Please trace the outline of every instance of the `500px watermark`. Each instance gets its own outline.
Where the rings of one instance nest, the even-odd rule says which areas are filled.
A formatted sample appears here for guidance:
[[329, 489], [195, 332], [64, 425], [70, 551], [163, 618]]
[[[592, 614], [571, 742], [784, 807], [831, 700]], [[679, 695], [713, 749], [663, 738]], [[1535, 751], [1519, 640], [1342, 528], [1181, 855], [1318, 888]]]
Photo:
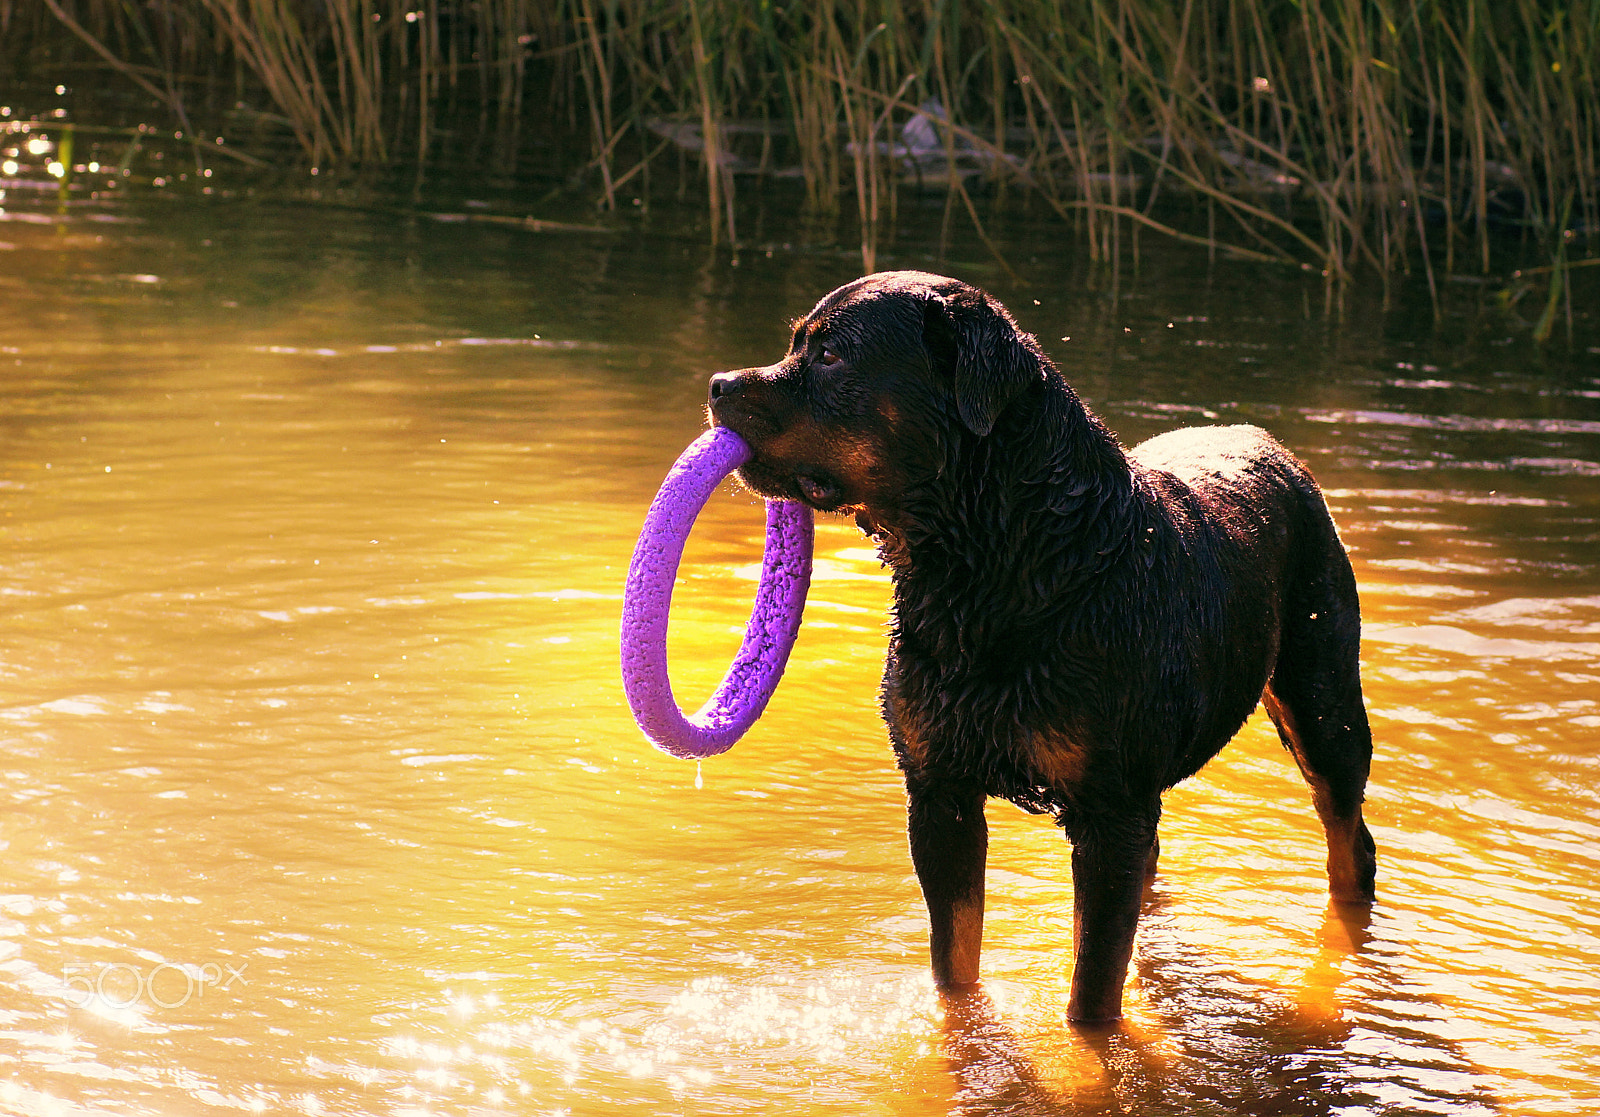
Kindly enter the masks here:
[[124, 1010], [146, 1005], [164, 1009], [180, 1008], [214, 991], [223, 991], [248, 984], [243, 976], [248, 964], [208, 963], [198, 965], [164, 962], [149, 968], [119, 962], [106, 964], [78, 963], [67, 965], [63, 980], [66, 1004], [75, 1008], [97, 1007]]

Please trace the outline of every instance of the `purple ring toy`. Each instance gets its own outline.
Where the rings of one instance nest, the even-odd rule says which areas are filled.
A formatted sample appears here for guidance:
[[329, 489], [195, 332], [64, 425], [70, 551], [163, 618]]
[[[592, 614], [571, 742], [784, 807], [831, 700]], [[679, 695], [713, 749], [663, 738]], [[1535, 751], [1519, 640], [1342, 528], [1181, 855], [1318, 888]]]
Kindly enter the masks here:
[[721, 685], [699, 711], [685, 718], [675, 702], [667, 669], [666, 639], [673, 587], [686, 539], [700, 511], [722, 479], [752, 457], [751, 449], [739, 435], [725, 427], [713, 427], [689, 446], [673, 466], [649, 508], [633, 557], [625, 586], [621, 631], [621, 661], [624, 686], [634, 717], [647, 738], [662, 751], [681, 758], [701, 758], [727, 751], [761, 715], [783, 672], [798, 631], [811, 576], [814, 529], [812, 509], [794, 502], [768, 501], [765, 551], [761, 578], [743, 642]]

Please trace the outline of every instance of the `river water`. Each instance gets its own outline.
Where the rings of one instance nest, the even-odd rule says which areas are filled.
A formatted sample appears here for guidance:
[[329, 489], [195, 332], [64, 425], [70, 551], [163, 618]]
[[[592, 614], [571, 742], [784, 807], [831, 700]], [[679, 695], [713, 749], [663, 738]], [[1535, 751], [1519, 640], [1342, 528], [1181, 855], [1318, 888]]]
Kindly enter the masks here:
[[[941, 210], [906, 202], [884, 265], [940, 269], [992, 288], [1127, 443], [1185, 424], [1246, 420], [1266, 425], [1314, 467], [1351, 548], [1364, 599], [1364, 680], [1378, 746], [1367, 814], [1380, 849], [1379, 900], [1367, 921], [1330, 916], [1309, 797], [1260, 712], [1222, 756], [1167, 798], [1161, 871], [1142, 925], [1124, 1027], [1084, 1033], [1064, 1020], [1072, 903], [1065, 842], [1049, 824], [993, 802], [984, 995], [943, 1006], [926, 978], [925, 915], [904, 847], [901, 794], [875, 706], [888, 585], [872, 551], [847, 521], [819, 523], [816, 580], [789, 673], [754, 732], [701, 769], [654, 752], [631, 724], [617, 677], [620, 583], [646, 504], [673, 459], [700, 429], [707, 375], [776, 358], [793, 317], [860, 266], [775, 214], [749, 223], [738, 259], [666, 224], [624, 233], [534, 230], [482, 219], [530, 211], [463, 193], [430, 208], [268, 194], [139, 191], [111, 200], [11, 190], [0, 226], [0, 978], [0, 1111], [28, 1114], [1322, 1114], [1567, 1115], [1600, 1110], [1600, 335], [1591, 316], [1543, 350], [1485, 285], [1445, 284], [1447, 315], [1436, 324], [1420, 283], [1326, 307], [1317, 277], [1219, 262], [1145, 240], [1140, 267], [1105, 273], [1057, 223], [1016, 219], [990, 230], [1015, 276], [960, 230], [940, 249]], [[683, 567], [670, 644], [679, 695], [709, 693], [738, 643], [761, 551], [760, 507], [728, 488], [704, 512]]]

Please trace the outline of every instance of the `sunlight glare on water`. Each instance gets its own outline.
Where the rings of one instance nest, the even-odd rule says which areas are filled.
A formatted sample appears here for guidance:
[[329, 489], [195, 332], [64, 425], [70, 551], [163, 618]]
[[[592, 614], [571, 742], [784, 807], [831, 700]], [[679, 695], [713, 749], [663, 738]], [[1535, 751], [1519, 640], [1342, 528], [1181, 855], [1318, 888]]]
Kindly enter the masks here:
[[[904, 847], [903, 802], [876, 708], [888, 588], [874, 553], [848, 521], [819, 521], [815, 581], [789, 672], [759, 725], [729, 753], [690, 767], [650, 749], [630, 721], [616, 672], [621, 580], [646, 505], [669, 465], [700, 429], [707, 375], [775, 358], [791, 318], [853, 272], [849, 257], [829, 252], [715, 255], [692, 238], [553, 236], [279, 201], [136, 205], [4, 226], [0, 506], [9, 567], [0, 592], [0, 1108], [21, 1113], [999, 1113], [1563, 1115], [1600, 1109], [1600, 905], [1596, 773], [1600, 758], [1600, 382], [1592, 349], [1541, 355], [1476, 308], [1426, 332], [1426, 311], [1356, 307], [1341, 326], [1293, 284], [1172, 258], [1113, 301], [1071, 248], [1018, 259], [1029, 285], [1007, 282], [978, 247], [939, 262], [908, 240], [900, 264], [939, 267], [993, 287], [1127, 443], [1191, 422], [1260, 422], [1304, 456], [1322, 480], [1356, 562], [1366, 617], [1365, 687], [1378, 745], [1369, 813], [1380, 852], [1380, 900], [1368, 917], [1328, 907], [1319, 834], [1302, 784], [1260, 714], [1212, 767], [1167, 797], [1161, 873], [1145, 912], [1123, 1028], [1080, 1032], [1065, 1022], [1072, 898], [1064, 840], [1052, 826], [994, 802], [983, 992], [942, 1005], [926, 974], [926, 920]], [[681, 570], [669, 647], [679, 699], [691, 709], [713, 690], [737, 645], [760, 566], [760, 504], [727, 485], [702, 514]]]

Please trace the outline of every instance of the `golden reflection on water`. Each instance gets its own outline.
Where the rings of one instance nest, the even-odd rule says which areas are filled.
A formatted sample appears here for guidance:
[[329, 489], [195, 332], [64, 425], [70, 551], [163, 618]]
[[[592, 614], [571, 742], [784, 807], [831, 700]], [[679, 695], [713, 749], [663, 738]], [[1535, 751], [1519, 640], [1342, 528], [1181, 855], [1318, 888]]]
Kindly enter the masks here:
[[[1063, 838], [1051, 826], [994, 803], [984, 992], [942, 1005], [926, 979], [925, 919], [903, 846], [900, 794], [875, 709], [887, 589], [875, 557], [848, 523], [819, 524], [817, 577], [790, 672], [755, 732], [700, 770], [651, 751], [628, 720], [616, 675], [620, 581], [645, 502], [695, 431], [707, 372], [766, 357], [792, 315], [844, 275], [829, 261], [730, 269], [648, 244], [634, 251], [527, 243], [496, 229], [411, 229], [268, 206], [245, 228], [214, 214], [189, 230], [156, 213], [135, 237], [64, 244], [20, 228], [0, 266], [30, 276], [2, 354], [0, 508], [8, 555], [0, 679], [0, 1108], [25, 1113], [952, 1113], [1564, 1114], [1595, 1109], [1600, 951], [1596, 806], [1598, 429], [1582, 410], [1596, 381], [1525, 374], [1484, 405], [1467, 366], [1457, 393], [1393, 378], [1391, 354], [1297, 348], [1297, 297], [1278, 325], [1189, 314], [1124, 373], [1122, 326], [1085, 299], [1032, 312], [1048, 338], [1053, 314], [1084, 321], [1068, 371], [1130, 441], [1208, 413], [1265, 422], [1313, 462], [1355, 553], [1368, 622], [1366, 687], [1379, 746], [1370, 813], [1380, 849], [1380, 901], [1368, 919], [1328, 908], [1318, 833], [1298, 777], [1259, 716], [1213, 766], [1171, 794], [1123, 1027], [1082, 1032], [1064, 1021], [1071, 899]], [[760, 549], [761, 511], [748, 496], [724, 491], [702, 516], [682, 572], [670, 644], [677, 693], [691, 707], [718, 682], [746, 618]], [[1569, 391], [1564, 427], [1458, 422], [1463, 408], [1510, 409]], [[1232, 359], [1230, 329], [1277, 361], [1276, 380]], [[668, 265], [682, 288], [638, 295]], [[586, 279], [552, 293], [550, 268]], [[309, 222], [325, 250], [298, 249]]]

